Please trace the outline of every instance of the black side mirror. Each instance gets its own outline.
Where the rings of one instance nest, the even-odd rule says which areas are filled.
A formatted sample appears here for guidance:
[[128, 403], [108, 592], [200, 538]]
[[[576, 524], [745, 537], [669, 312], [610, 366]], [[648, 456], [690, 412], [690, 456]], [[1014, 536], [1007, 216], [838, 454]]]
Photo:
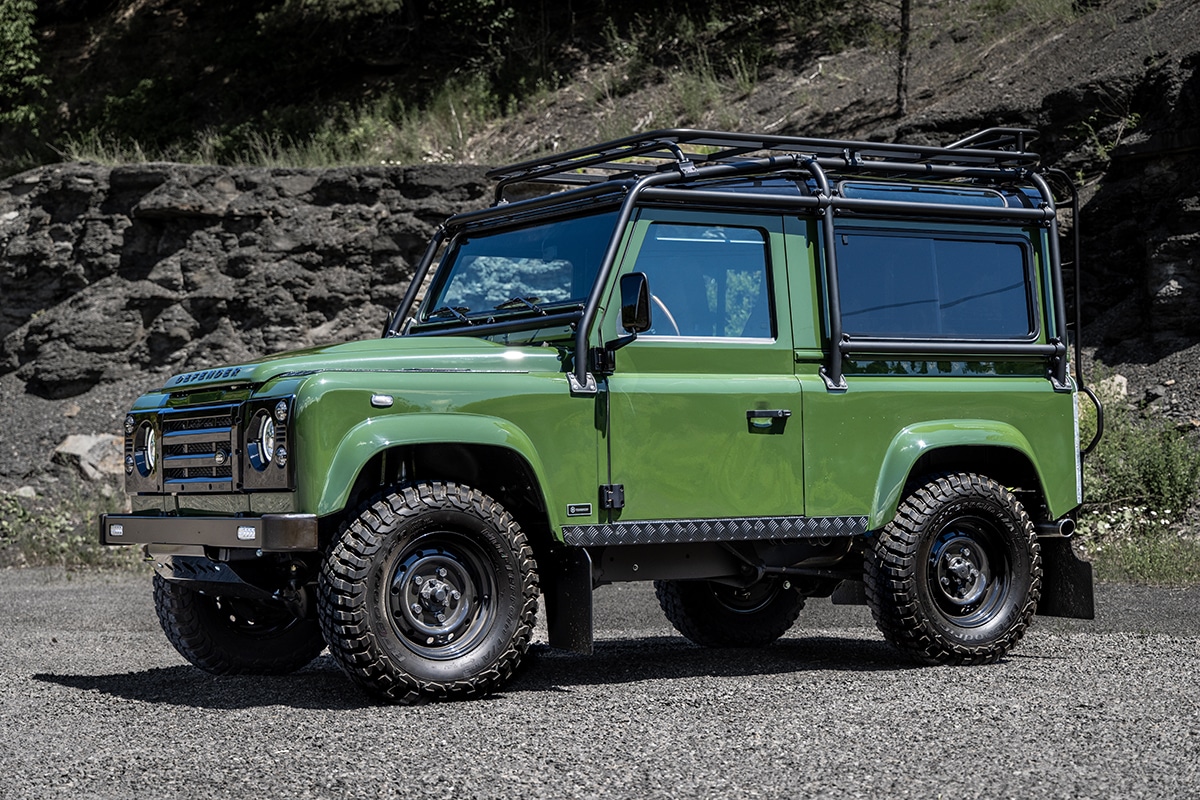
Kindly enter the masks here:
[[650, 293], [647, 276], [639, 271], [621, 276], [619, 285], [621, 301], [621, 322], [624, 329], [634, 334], [642, 333], [650, 329], [652, 325]]
[[647, 277], [644, 273], [636, 272], [621, 276], [619, 284], [621, 304], [621, 325], [630, 334], [605, 343], [604, 348], [596, 348], [591, 352], [595, 371], [602, 374], [612, 374], [616, 368], [616, 351], [635, 341], [639, 334], [650, 329], [652, 324], [651, 313], [651, 297]]

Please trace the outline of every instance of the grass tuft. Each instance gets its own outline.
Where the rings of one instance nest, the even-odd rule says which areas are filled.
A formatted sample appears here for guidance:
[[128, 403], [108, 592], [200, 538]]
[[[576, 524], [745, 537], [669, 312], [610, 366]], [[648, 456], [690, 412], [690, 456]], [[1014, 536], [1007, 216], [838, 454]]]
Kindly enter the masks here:
[[142, 564], [141, 549], [129, 547], [107, 547], [99, 544], [96, 521], [101, 513], [116, 510], [114, 502], [101, 496], [77, 496], [67, 501], [42, 497], [28, 498], [11, 495], [0, 495], [0, 567], [42, 567], [53, 566], [69, 569], [94, 568], [117, 569], [135, 569]]
[[[1179, 431], [1160, 418], [1144, 416], [1120, 399], [1107, 402], [1105, 434], [1095, 451], [1084, 460], [1087, 501], [1079, 520], [1079, 538], [1084, 551], [1093, 558], [1097, 575], [1102, 580], [1172, 585], [1200, 583], [1200, 445], [1195, 434]], [[1086, 442], [1095, 428], [1095, 418], [1085, 417], [1082, 434]]]

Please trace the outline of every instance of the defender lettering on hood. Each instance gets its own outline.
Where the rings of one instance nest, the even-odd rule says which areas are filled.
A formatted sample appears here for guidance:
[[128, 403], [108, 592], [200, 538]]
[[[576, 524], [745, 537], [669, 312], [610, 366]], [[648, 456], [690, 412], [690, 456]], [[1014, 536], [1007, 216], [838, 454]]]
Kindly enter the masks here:
[[227, 367], [201, 371], [179, 375], [173, 378], [168, 382], [167, 386], [178, 386], [195, 383], [222, 380], [235, 377], [242, 371], [242, 367]]

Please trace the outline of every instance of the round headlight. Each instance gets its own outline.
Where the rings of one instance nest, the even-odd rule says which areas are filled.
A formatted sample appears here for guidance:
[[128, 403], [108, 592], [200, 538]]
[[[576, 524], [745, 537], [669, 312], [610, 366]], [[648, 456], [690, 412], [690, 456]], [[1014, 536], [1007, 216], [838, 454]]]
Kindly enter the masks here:
[[270, 463], [274, 457], [276, 430], [274, 421], [269, 417], [264, 417], [258, 440], [261, 459], [264, 465]]
[[148, 477], [154, 473], [158, 455], [157, 448], [157, 437], [153, 425], [147, 421], [143, 421], [137, 428], [134, 434], [132, 458], [137, 472], [144, 477]]
[[157, 448], [156, 433], [152, 427], [147, 429], [145, 440], [145, 450], [147, 467], [149, 472], [153, 473], [156, 467], [157, 453]]

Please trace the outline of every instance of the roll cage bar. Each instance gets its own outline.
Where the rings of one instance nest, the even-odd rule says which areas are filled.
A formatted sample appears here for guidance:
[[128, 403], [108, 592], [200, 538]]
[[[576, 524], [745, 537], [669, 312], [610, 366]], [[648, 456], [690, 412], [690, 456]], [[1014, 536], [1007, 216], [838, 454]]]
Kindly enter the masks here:
[[[830, 391], [846, 390], [842, 365], [846, 355], [913, 351], [913, 344], [884, 339], [851, 338], [842, 331], [833, 218], [842, 211], [916, 214], [929, 217], [1017, 222], [1049, 228], [1050, 276], [1054, 291], [1054, 328], [1048, 329], [1048, 343], [922, 342], [920, 352], [949, 356], [987, 352], [1048, 358], [1049, 376], [1056, 389], [1067, 391], [1066, 314], [1058, 240], [1057, 205], [1045, 177], [1035, 171], [1041, 158], [1026, 147], [1039, 133], [1029, 128], [993, 127], [944, 146], [920, 145], [679, 129], [648, 132], [490, 170], [485, 175], [497, 181], [492, 207], [454, 216], [439, 228], [416, 270], [413, 281], [387, 329], [386, 335], [491, 335], [527, 327], [528, 319], [410, 332], [412, 305], [440, 246], [460, 230], [486, 225], [512, 224], [569, 207], [620, 203], [615, 235], [611, 239], [583, 308], [556, 316], [555, 322], [575, 325], [573, 362], [568, 378], [574, 394], [596, 393], [587, 338], [616, 259], [621, 237], [639, 201], [684, 202], [703, 201], [726, 207], [791, 208], [816, 214], [822, 229], [830, 356], [820, 373]], [[833, 190], [832, 179], [883, 177], [960, 181], [979, 188], [1033, 189], [1040, 199], [1035, 207], [1001, 207], [843, 197]], [[752, 188], [731, 192], [693, 187], [718, 179], [771, 175], [810, 179], [810, 193], [793, 196], [755, 192]], [[522, 184], [553, 184], [567, 189], [529, 200], [509, 201], [505, 192]], [[1049, 173], [1069, 186], [1073, 216], [1075, 283], [1078, 296], [1079, 242], [1078, 198], [1068, 176], [1056, 169]], [[1084, 387], [1078, 339], [1080, 309], [1075, 301], [1076, 371], [1079, 387]]]

